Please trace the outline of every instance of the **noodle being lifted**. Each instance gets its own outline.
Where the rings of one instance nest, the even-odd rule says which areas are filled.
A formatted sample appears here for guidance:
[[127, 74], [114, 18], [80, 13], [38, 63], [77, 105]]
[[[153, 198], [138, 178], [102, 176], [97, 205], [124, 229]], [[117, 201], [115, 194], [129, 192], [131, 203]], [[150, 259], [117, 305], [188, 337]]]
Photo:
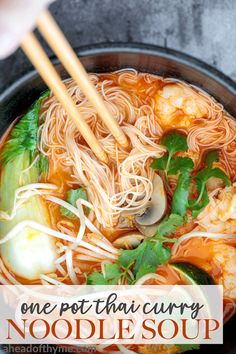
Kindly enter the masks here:
[[[225, 307], [225, 319], [232, 317], [236, 295], [236, 236], [236, 180], [236, 123], [213, 98], [197, 88], [177, 80], [164, 78], [127, 69], [118, 72], [96, 75], [91, 73], [90, 78], [106, 102], [109, 109], [129, 139], [129, 149], [125, 150], [118, 145], [76, 84], [71, 79], [65, 82], [69, 93], [110, 159], [109, 165], [99, 162], [85, 143], [73, 123], [52, 94], [45, 93], [3, 138], [1, 153], [0, 228], [1, 241], [0, 280], [2, 284], [62, 284], [220, 284], [224, 285]], [[181, 346], [162, 347], [128, 346], [135, 353], [179, 353], [186, 350]], [[109, 346], [102, 351], [109, 353]]]

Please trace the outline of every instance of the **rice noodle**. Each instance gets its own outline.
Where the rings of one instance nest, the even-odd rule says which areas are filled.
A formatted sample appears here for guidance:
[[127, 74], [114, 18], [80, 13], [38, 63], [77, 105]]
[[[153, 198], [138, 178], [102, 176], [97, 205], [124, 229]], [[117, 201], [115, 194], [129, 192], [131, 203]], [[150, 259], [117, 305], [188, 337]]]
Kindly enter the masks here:
[[[236, 181], [236, 122], [224, 111], [224, 107], [202, 90], [177, 79], [159, 77], [149, 74], [139, 74], [135, 69], [123, 69], [105, 76], [91, 74], [90, 78], [97, 90], [106, 102], [108, 108], [130, 141], [130, 149], [126, 150], [119, 146], [91, 104], [74, 81], [70, 79], [65, 82], [69, 94], [73, 99], [80, 113], [89, 125], [104, 150], [109, 155], [110, 165], [98, 162], [91, 149], [86, 145], [75, 124], [71, 120], [61, 105], [52, 94], [43, 101], [40, 117], [39, 138], [39, 148], [42, 154], [50, 158], [50, 172], [53, 176], [53, 182], [58, 172], [63, 171], [66, 177], [58, 180], [59, 186], [45, 183], [36, 183], [18, 188], [15, 193], [13, 208], [10, 214], [0, 210], [0, 219], [11, 220], [15, 217], [18, 208], [30, 198], [39, 195], [45, 198], [52, 214], [60, 205], [70, 211], [78, 218], [74, 224], [65, 218], [52, 220], [52, 229], [28, 220], [19, 223], [0, 241], [0, 245], [10, 240], [26, 227], [30, 227], [56, 239], [58, 257], [55, 263], [57, 274], [41, 274], [40, 279], [42, 284], [62, 285], [65, 280], [73, 284], [79, 284], [86, 262], [97, 270], [101, 268], [102, 274], [105, 275], [105, 265], [117, 261], [120, 252], [102, 234], [101, 230], [118, 227], [121, 217], [132, 216], [144, 210], [152, 194], [154, 173], [150, 166], [151, 161], [162, 156], [167, 150], [159, 143], [163, 133], [156, 107], [156, 95], [159, 89], [158, 80], [163, 84], [175, 84], [186, 89], [187, 95], [195, 100], [204, 113], [201, 118], [191, 118], [191, 125], [180, 130], [187, 134], [188, 148], [186, 154], [194, 160], [195, 167], [198, 168], [203, 154], [210, 149], [220, 149], [220, 167], [230, 176], [231, 180]], [[235, 234], [200, 232], [202, 219], [197, 221], [199, 226], [193, 231], [180, 237], [171, 250], [175, 255], [181, 243], [195, 237], [218, 239], [236, 239]], [[75, 207], [59, 198], [64, 191], [64, 185], [71, 187], [85, 186], [90, 202], [79, 198]], [[0, 258], [0, 283], [5, 284], [19, 284]], [[159, 274], [150, 273], [139, 279], [135, 284], [140, 285], [150, 281], [156, 281], [161, 284], [167, 283], [165, 277]], [[96, 348], [102, 352], [132, 354], [137, 353], [126, 346], [118, 345], [118, 350], [110, 351], [109, 345], [101, 345]], [[168, 183], [164, 181], [168, 196], [172, 197], [178, 181], [177, 176], [170, 176]], [[38, 155], [22, 174], [30, 170], [39, 159]], [[209, 197], [214, 206], [214, 191]], [[84, 207], [90, 208], [90, 213], [86, 216]], [[129, 270], [128, 275], [134, 280], [134, 274]], [[189, 250], [185, 249], [183, 256], [187, 256]]]
[[[80, 112], [109, 156], [111, 163], [110, 167], [98, 162], [89, 147], [85, 145], [75, 125], [68, 117], [66, 113], [53, 95], [43, 102], [43, 112], [40, 118], [42, 124], [40, 128], [40, 149], [43, 154], [49, 156], [55, 168], [60, 164], [62, 168], [68, 171], [74, 180], [69, 183], [79, 183], [86, 186], [87, 191], [95, 211], [97, 220], [104, 227], [114, 227], [117, 223], [122, 212], [126, 212], [132, 214], [137, 213], [144, 208], [151, 195], [153, 174], [149, 167], [150, 158], [157, 158], [163, 155], [165, 149], [159, 145], [159, 139], [163, 132], [158, 122], [155, 110], [155, 100], [149, 96], [154, 95], [158, 88], [158, 79], [165, 83], [174, 83], [187, 89], [194, 99], [198, 99], [198, 104], [204, 108], [206, 116], [195, 121], [188, 130], [188, 144], [191, 152], [202, 155], [207, 150], [221, 148], [221, 162], [226, 171], [232, 178], [236, 178], [234, 172], [236, 165], [236, 143], [235, 139], [236, 127], [236, 122], [224, 112], [223, 106], [216, 101], [201, 89], [172, 78], [167, 79], [149, 74], [139, 74], [136, 70], [122, 69], [122, 71], [106, 74], [106, 79], [101, 79], [99, 75], [91, 74], [90, 77], [97, 90], [102, 96], [112, 114], [131, 141], [131, 149], [127, 152], [118, 145], [103, 122], [99, 118], [95, 109], [85, 97], [74, 81], [70, 79], [65, 82], [69, 93], [73, 98]], [[141, 91], [136, 90], [141, 80], [149, 84]]]
[[[65, 112], [54, 97], [51, 97], [43, 103], [43, 112], [41, 117], [42, 125], [40, 131], [40, 149], [42, 153], [50, 157], [56, 167], [58, 163], [65, 169], [72, 168], [74, 179], [79, 183], [86, 186], [89, 198], [94, 208], [97, 220], [105, 227], [111, 227], [117, 224], [120, 214], [125, 211], [133, 213], [137, 212], [147, 204], [152, 192], [153, 171], [147, 167], [149, 159], [162, 156], [165, 149], [156, 142], [162, 131], [156, 120], [153, 108], [140, 100], [139, 96], [134, 93], [130, 94], [120, 86], [113, 86], [113, 78], [101, 82], [98, 76], [94, 74], [90, 76], [94, 81], [96, 88], [104, 98], [111, 112], [132, 142], [131, 151], [127, 152], [118, 145], [104, 124], [98, 117], [95, 109], [81, 93], [76, 84], [71, 80], [66, 81], [69, 94], [74, 98], [80, 112], [91, 128], [112, 162], [112, 166], [103, 165], [95, 159], [91, 150], [81, 142], [81, 137], [74, 123], [69, 120]], [[135, 84], [139, 79], [136, 71], [119, 72], [119, 84]]]

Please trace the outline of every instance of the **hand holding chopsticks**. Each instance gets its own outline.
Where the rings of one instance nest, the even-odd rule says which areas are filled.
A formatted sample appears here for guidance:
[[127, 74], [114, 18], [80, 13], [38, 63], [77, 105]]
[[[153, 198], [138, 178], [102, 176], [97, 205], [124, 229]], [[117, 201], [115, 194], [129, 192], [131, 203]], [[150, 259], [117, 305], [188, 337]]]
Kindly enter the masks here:
[[[52, 17], [49, 12], [45, 12], [38, 21], [38, 27], [41, 33], [62, 63], [88, 99], [93, 104], [96, 109], [98, 114], [119, 144], [123, 147], [128, 147], [128, 140], [118, 123], [111, 115], [105, 103], [90, 80], [86, 71], [63, 34]], [[74, 102], [67, 92], [66, 88], [42, 47], [33, 33], [28, 33], [21, 43], [21, 47], [37, 70], [47, 85], [53, 92], [76, 125], [87, 143], [97, 157], [97, 158], [106, 163], [108, 162], [108, 157], [100, 145], [91, 129], [79, 112]]]

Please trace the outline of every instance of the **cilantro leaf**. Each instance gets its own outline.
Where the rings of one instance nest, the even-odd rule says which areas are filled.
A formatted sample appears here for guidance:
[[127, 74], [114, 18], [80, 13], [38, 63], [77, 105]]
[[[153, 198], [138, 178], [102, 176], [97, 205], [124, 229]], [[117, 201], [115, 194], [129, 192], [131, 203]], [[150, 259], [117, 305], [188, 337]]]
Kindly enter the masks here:
[[212, 168], [213, 164], [213, 162], [218, 162], [219, 160], [219, 152], [217, 150], [213, 150], [213, 151], [208, 152], [205, 158], [205, 162], [208, 167], [211, 168]]
[[168, 154], [163, 155], [161, 158], [156, 159], [152, 162], [151, 167], [153, 169], [161, 170], [165, 171], [166, 169], [168, 158]]
[[176, 152], [181, 151], [187, 151], [188, 147], [187, 142], [187, 137], [181, 133], [177, 131], [174, 130], [167, 133], [162, 140], [162, 145], [166, 147], [168, 151], [170, 156], [172, 157]]
[[166, 263], [171, 256], [171, 253], [169, 247], [162, 245], [166, 240], [149, 239], [145, 241], [139, 245], [136, 249], [130, 250], [122, 250], [120, 255], [118, 259], [118, 263], [114, 264], [106, 264], [104, 270], [104, 275], [98, 272], [94, 272], [87, 277], [87, 285], [113, 285], [117, 284], [120, 280], [124, 282], [126, 280], [130, 284], [135, 281], [128, 276], [128, 271], [132, 265], [133, 269], [132, 271], [136, 281], [143, 276], [149, 273], [155, 272], [158, 266]]
[[179, 172], [191, 171], [194, 167], [194, 164], [191, 158], [187, 157], [182, 157], [178, 156], [171, 159], [168, 172], [168, 175], [175, 175]]
[[135, 281], [136, 281], [147, 274], [154, 273], [156, 272], [157, 266], [150, 264], [148, 264], [142, 263], [139, 268], [137, 274], [136, 272], [136, 276]]
[[172, 213], [177, 214], [181, 216], [185, 215], [188, 207], [189, 189], [191, 181], [190, 173], [194, 167], [194, 164], [191, 158], [178, 156], [173, 158], [173, 155], [178, 151], [185, 151], [188, 149], [186, 136], [176, 131], [172, 131], [167, 134], [163, 137], [162, 143], [168, 150], [167, 154], [158, 159], [154, 160], [152, 164], [151, 163], [151, 168], [165, 171], [166, 176], [176, 175], [180, 172], [178, 179], [177, 185], [173, 196], [172, 203]]
[[117, 282], [120, 278], [121, 277], [121, 273], [120, 268], [118, 264], [106, 264], [105, 267], [105, 279], [106, 277], [107, 281], [111, 281], [117, 283]]
[[189, 170], [190, 171], [194, 168], [194, 164], [191, 158], [178, 156], [171, 159], [169, 163], [168, 169], [167, 171], [168, 154], [165, 154], [165, 155], [158, 159], [156, 159], [152, 162], [151, 167], [151, 168], [165, 171], [168, 176], [175, 175], [180, 171], [181, 172]]
[[[178, 214], [183, 217], [186, 213], [188, 205], [189, 189], [191, 181], [190, 172], [194, 168], [194, 164], [191, 158], [185, 157], [173, 157], [170, 161], [166, 154], [164, 156], [159, 159], [157, 159], [152, 163], [151, 167], [155, 169], [164, 170], [168, 176], [175, 175], [180, 172], [178, 179], [177, 185], [173, 196], [172, 203], [172, 214]], [[168, 162], [169, 161], [169, 166], [167, 166]]]
[[207, 181], [212, 177], [218, 178], [222, 180], [227, 186], [231, 185], [231, 181], [230, 180], [227, 176], [221, 169], [217, 168], [212, 168], [214, 169], [208, 168], [206, 168], [202, 170], [196, 175], [197, 184], [198, 182], [198, 187], [206, 184]]
[[183, 217], [186, 213], [188, 205], [189, 191], [190, 184], [191, 180], [189, 171], [184, 171], [186, 172], [181, 173], [178, 179], [177, 185], [172, 199], [172, 212], [173, 214], [177, 214]]
[[[188, 147], [187, 144], [187, 140], [186, 136], [181, 133], [177, 131], [172, 131], [167, 133], [162, 140], [162, 145], [166, 147], [168, 153], [158, 159], [154, 160], [152, 164], [151, 163], [151, 168], [155, 169], [164, 170], [166, 174], [175, 174], [179, 171], [186, 170], [184, 169], [188, 168], [192, 169], [191, 165], [193, 165], [192, 160], [189, 158], [180, 157], [172, 158], [175, 153], [179, 151], [187, 151]], [[168, 172], [171, 170], [171, 173]]]
[[200, 349], [200, 345], [198, 344], [176, 344], [176, 346], [178, 346], [181, 350], [185, 351], [196, 350]]
[[[207, 167], [203, 169], [202, 169], [195, 177], [197, 185], [197, 188], [199, 195], [197, 200], [190, 200], [189, 204], [190, 209], [192, 209], [192, 213], [194, 217], [197, 217], [198, 215], [209, 202], [209, 199], [206, 185], [208, 180], [212, 177], [218, 178], [222, 180], [225, 184], [226, 186], [230, 186], [231, 185], [231, 181], [230, 180], [227, 176], [222, 170], [218, 168]], [[212, 159], [208, 159], [208, 166], [212, 166], [213, 161]]]
[[182, 216], [175, 214], [170, 214], [170, 216], [161, 222], [161, 223], [158, 227], [156, 237], [160, 236], [162, 237], [166, 235], [169, 235], [175, 232], [177, 227], [181, 226], [184, 222], [184, 218]]
[[[80, 188], [73, 190], [73, 189], [68, 191], [67, 193], [67, 197], [66, 199], [68, 203], [75, 207], [77, 207], [76, 203], [78, 199], [81, 199], [88, 200], [86, 191], [81, 187], [82, 188]], [[64, 207], [61, 207], [60, 210], [62, 215], [63, 215], [69, 218], [74, 218], [75, 216], [73, 213]]]
[[94, 272], [88, 276], [87, 279], [87, 285], [107, 285], [107, 281], [106, 280], [102, 274], [103, 273], [96, 272]]
[[162, 244], [162, 242], [157, 240], [147, 240], [142, 243], [134, 250], [123, 250], [120, 255], [119, 260], [120, 264], [125, 268], [129, 267], [134, 264], [133, 270], [133, 274], [135, 275], [137, 280], [144, 275], [156, 271], [157, 266], [164, 264], [170, 257], [171, 255], [170, 249]]
[[197, 200], [189, 200], [189, 207], [192, 211], [193, 218], [198, 216], [198, 215], [204, 208], [209, 202], [209, 199], [206, 185], [208, 180], [212, 177], [218, 178], [222, 180], [225, 184], [227, 186], [231, 185], [231, 181], [227, 176], [221, 169], [217, 168], [213, 168], [213, 163], [219, 160], [219, 152], [215, 150], [207, 153], [205, 157], [205, 161], [206, 167], [199, 171], [195, 177], [198, 193], [199, 195]]
[[117, 264], [105, 264], [104, 271], [105, 275], [102, 275], [104, 274], [98, 272], [94, 272], [87, 277], [87, 285], [116, 285], [121, 277], [124, 273], [123, 271], [122, 273], [120, 266]]

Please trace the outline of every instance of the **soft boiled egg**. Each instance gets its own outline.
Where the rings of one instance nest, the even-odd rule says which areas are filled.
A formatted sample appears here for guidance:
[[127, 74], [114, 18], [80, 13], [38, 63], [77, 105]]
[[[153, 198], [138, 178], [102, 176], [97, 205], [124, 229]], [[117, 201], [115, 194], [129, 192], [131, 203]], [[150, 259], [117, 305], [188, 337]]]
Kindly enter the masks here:
[[31, 280], [39, 279], [41, 274], [51, 273], [55, 271], [56, 248], [53, 238], [42, 232], [34, 230], [30, 227], [25, 227], [13, 238], [1, 246], [1, 257], [8, 269], [13, 272], [16, 276]]

